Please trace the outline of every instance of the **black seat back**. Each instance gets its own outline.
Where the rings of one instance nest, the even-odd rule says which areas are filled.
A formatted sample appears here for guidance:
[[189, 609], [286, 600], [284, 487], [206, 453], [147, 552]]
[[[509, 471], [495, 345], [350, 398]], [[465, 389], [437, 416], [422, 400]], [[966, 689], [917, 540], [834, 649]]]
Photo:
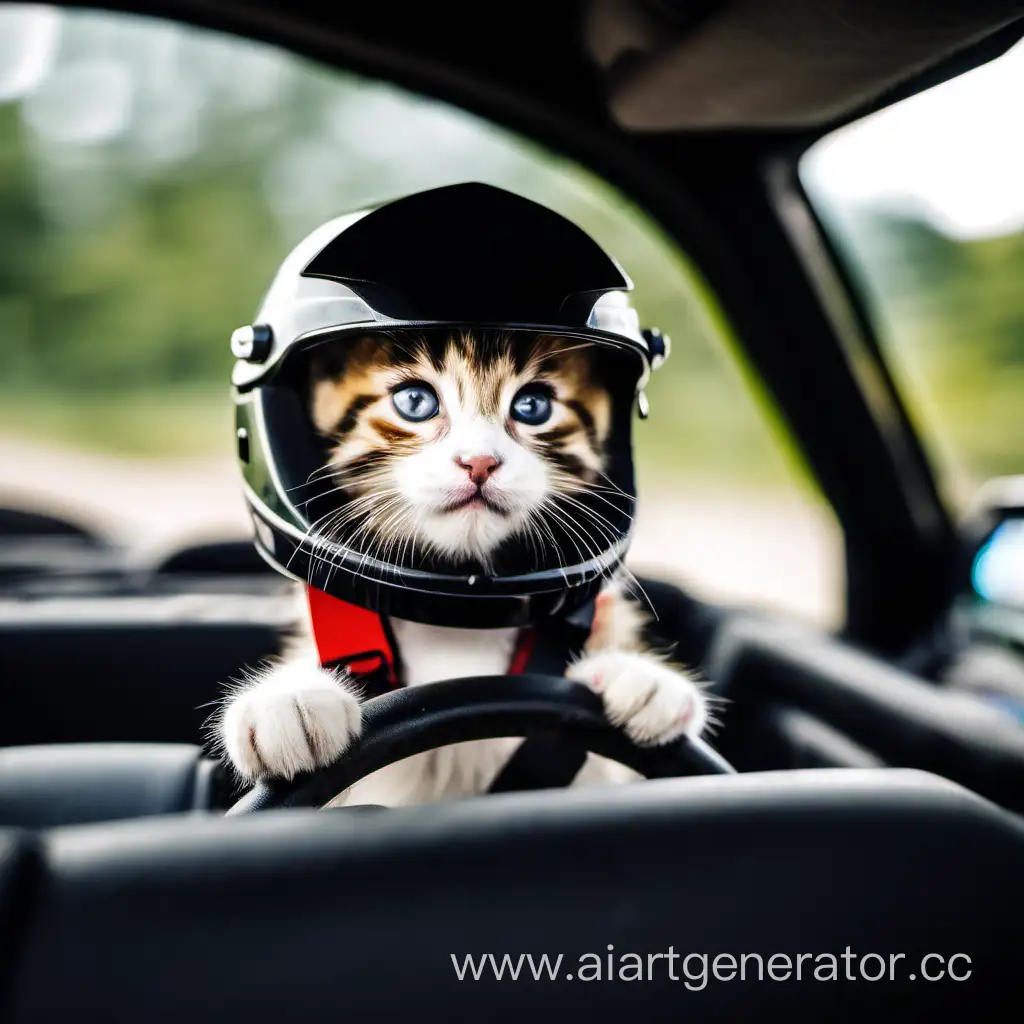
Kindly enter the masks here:
[[[38, 907], [39, 882], [43, 875], [43, 861], [40, 842], [34, 834], [18, 829], [3, 827], [0, 831], [0, 1008], [9, 1006], [32, 917]], [[0, 1019], [4, 1019], [1, 1008]]]
[[[205, 739], [204, 725], [228, 683], [280, 652], [282, 631], [293, 628], [301, 607], [286, 583], [273, 574], [245, 571], [205, 577], [192, 573], [219, 550], [215, 547], [187, 550], [144, 582], [77, 582], [70, 593], [47, 581], [28, 601], [19, 595], [0, 596], [0, 674], [4, 683], [0, 713], [0, 746], [62, 742], [145, 742], [200, 743]], [[678, 645], [680, 659], [699, 662], [717, 621], [716, 611], [667, 584], [646, 580], [641, 583], [656, 609], [660, 641]], [[251, 546], [227, 546], [243, 562], [256, 557]]]
[[[1024, 905], [1024, 826], [1007, 813], [943, 780], [911, 771], [830, 771], [665, 780], [612, 789], [513, 794], [396, 811], [284, 812], [195, 822], [172, 818], [56, 831], [46, 841], [48, 863], [11, 1008], [11, 1021], [62, 1024], [83, 1007], [110, 1024], [348, 1019], [382, 1021], [424, 1019], [568, 1020], [585, 1011], [605, 1020], [873, 1020], [899, 1009], [901, 1021], [970, 1018], [983, 997], [990, 1021], [1020, 992], [1019, 933]], [[521, 954], [562, 956], [558, 979], [533, 978], [527, 965], [518, 980], [459, 980], [454, 966], [488, 953], [518, 962]], [[845, 951], [878, 954], [887, 972], [896, 953], [895, 979], [874, 981], [844, 979]], [[951, 966], [968, 980], [923, 981], [918, 965], [928, 953], [933, 975], [957, 952], [968, 955]], [[800, 981], [795, 975], [798, 954], [831, 956], [839, 971], [834, 982], [813, 977], [822, 960], [803, 961]], [[711, 971], [722, 953], [734, 957], [733, 980], [718, 980]], [[599, 965], [603, 981], [584, 980], [580, 967]], [[743, 953], [745, 982], [736, 974]]]
[[204, 726], [226, 685], [279, 650], [279, 633], [290, 621], [285, 613], [295, 604], [280, 595], [280, 584], [207, 588], [206, 592], [194, 581], [181, 582], [171, 574], [167, 587], [105, 594], [96, 587], [73, 597], [57, 594], [26, 600], [0, 598], [0, 674], [3, 680], [0, 746], [76, 742], [132, 742], [203, 743]]
[[54, 744], [0, 749], [0, 826], [39, 828], [160, 815], [213, 808], [225, 803], [230, 784], [220, 764], [205, 756], [198, 746], [183, 744]]

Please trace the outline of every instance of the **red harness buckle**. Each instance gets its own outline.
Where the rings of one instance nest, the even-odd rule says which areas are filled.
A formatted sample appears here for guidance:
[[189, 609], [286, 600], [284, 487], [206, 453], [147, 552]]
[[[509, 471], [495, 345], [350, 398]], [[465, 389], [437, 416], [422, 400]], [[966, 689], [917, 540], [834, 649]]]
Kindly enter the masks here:
[[394, 653], [382, 620], [377, 613], [343, 601], [309, 585], [307, 595], [313, 639], [321, 666], [343, 662], [353, 674], [364, 675], [379, 671], [383, 662], [386, 666], [389, 683], [397, 685]]

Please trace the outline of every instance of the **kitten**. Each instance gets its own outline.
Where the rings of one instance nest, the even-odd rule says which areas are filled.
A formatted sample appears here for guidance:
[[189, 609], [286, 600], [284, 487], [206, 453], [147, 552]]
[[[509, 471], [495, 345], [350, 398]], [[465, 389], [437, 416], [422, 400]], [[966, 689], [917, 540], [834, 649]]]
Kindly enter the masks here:
[[[448, 336], [378, 335], [314, 350], [310, 362], [309, 412], [316, 429], [332, 444], [328, 470], [347, 498], [332, 518], [332, 530], [352, 546], [406, 562], [418, 560], [449, 566], [469, 559], [490, 567], [513, 545], [519, 559], [546, 543], [568, 543], [577, 555], [587, 535], [571, 525], [589, 519], [599, 531], [601, 517], [580, 499], [604, 493], [605, 447], [611, 427], [612, 401], [586, 342], [517, 332], [489, 332]], [[308, 631], [294, 640], [280, 660], [234, 688], [215, 718], [218, 741], [239, 776], [248, 782], [267, 776], [286, 777], [333, 762], [361, 730], [359, 699], [351, 680], [320, 667]], [[593, 626], [581, 656], [565, 672], [602, 695], [607, 717], [640, 744], [661, 744], [684, 734], [697, 737], [709, 722], [706, 700], [697, 684], [643, 647], [645, 616], [618, 579], [609, 581], [596, 599]], [[521, 739], [497, 739], [456, 744], [410, 758], [376, 772], [337, 797], [331, 804], [374, 803], [392, 806], [467, 796], [485, 792]], [[457, 677], [506, 673], [518, 631], [445, 628], [392, 619], [408, 686]], [[637, 777], [631, 770], [591, 754], [573, 784], [624, 782]]]

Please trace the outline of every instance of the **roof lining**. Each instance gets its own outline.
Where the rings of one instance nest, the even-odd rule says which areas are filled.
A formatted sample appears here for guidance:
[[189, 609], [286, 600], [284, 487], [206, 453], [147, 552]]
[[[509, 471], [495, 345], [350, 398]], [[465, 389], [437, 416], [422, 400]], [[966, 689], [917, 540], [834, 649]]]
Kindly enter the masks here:
[[873, 101], [1012, 25], [1024, 31], [1024, 2], [1006, 0], [880, 3], [809, 0], [778, 0], [770, 5], [757, 0], [730, 0], [680, 30], [660, 11], [666, 6], [685, 8], [684, 3], [654, 4], [640, 0], [591, 0], [587, 8], [586, 39], [591, 56], [609, 76], [609, 110], [620, 127], [637, 132], [703, 130], [803, 130], [837, 121], [871, 105]]

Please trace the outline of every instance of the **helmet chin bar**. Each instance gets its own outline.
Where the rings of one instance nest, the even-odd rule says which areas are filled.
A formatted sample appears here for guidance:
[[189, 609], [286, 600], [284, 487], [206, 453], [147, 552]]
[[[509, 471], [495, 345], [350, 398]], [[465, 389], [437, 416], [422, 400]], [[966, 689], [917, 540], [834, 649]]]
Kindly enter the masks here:
[[281, 573], [299, 582], [383, 615], [435, 625], [469, 628], [497, 628], [526, 626], [553, 615], [568, 616], [588, 603], [621, 563], [629, 543], [628, 536], [587, 563], [516, 576], [457, 575], [421, 570], [403, 570], [337, 545], [313, 544], [296, 536], [294, 530], [272, 516], [265, 518], [250, 504], [255, 526], [255, 544], [260, 555]]

